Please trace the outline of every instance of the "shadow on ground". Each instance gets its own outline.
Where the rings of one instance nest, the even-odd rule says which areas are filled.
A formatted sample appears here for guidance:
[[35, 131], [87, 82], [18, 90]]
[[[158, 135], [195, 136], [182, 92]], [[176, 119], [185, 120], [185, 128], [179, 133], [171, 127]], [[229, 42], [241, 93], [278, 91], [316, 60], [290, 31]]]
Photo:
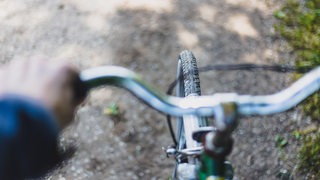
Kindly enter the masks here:
[[[83, 0], [51, 1], [47, 0], [31, 1], [13, 0], [0, 2], [0, 8], [4, 13], [0, 14], [1, 22], [0, 41], [3, 46], [0, 50], [0, 61], [5, 62], [20, 56], [28, 56], [41, 53], [54, 58], [72, 62], [82, 69], [103, 65], [120, 65], [138, 72], [144, 79], [164, 92], [170, 83], [175, 78], [176, 60], [179, 53], [185, 49], [192, 50], [198, 59], [199, 66], [216, 64], [255, 63], [261, 64], [290, 63], [288, 60], [280, 61], [289, 57], [285, 52], [283, 46], [272, 30], [273, 19], [272, 12], [278, 4], [272, 1], [265, 3], [258, 1], [224, 1], [202, 0], [196, 2], [191, 0], [135, 1], [87, 1]], [[96, 90], [91, 94], [85, 107], [80, 108], [76, 122], [64, 133], [61, 139], [63, 146], [76, 145], [78, 150], [74, 157], [51, 175], [52, 179], [66, 178], [73, 179], [169, 179], [174, 160], [167, 159], [161, 148], [172, 144], [165, 122], [165, 118], [139, 102], [127, 92], [114, 88]], [[279, 157], [279, 151], [274, 146], [273, 138], [277, 133], [288, 137], [292, 126], [292, 113], [264, 118], [247, 119], [240, 126], [236, 134], [235, 150], [231, 157], [238, 179], [275, 179], [276, 172], [282, 168], [292, 169], [295, 167], [287, 167], [284, 160]], [[286, 76], [267, 72], [213, 72], [202, 74], [201, 79], [204, 94], [211, 94], [215, 92], [238, 92], [242, 94], [262, 94], [271, 93], [281, 89], [288, 82]], [[112, 102], [118, 104], [122, 114], [115, 119], [102, 113], [103, 109]]]

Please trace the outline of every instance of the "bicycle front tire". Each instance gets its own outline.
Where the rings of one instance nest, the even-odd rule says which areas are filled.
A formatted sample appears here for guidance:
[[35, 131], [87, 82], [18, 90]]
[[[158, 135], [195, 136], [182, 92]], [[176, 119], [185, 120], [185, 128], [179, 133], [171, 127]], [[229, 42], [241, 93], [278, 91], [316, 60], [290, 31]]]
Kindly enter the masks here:
[[[201, 96], [200, 80], [198, 67], [197, 66], [197, 61], [195, 57], [191, 51], [185, 50], [180, 53], [179, 57], [178, 66], [179, 77], [177, 92], [177, 96], [184, 97], [188, 98], [191, 97]], [[179, 135], [178, 139], [179, 149], [189, 148], [193, 148], [199, 145], [191, 138], [192, 134], [192, 131], [204, 126], [209, 126], [206, 120], [202, 118], [193, 116], [190, 121], [190, 116], [187, 117], [184, 117], [179, 120], [181, 125], [178, 128], [178, 135]], [[185, 120], [188, 117], [188, 121]], [[185, 133], [187, 133], [186, 135], [185, 137]]]
[[[177, 74], [178, 80], [176, 92], [176, 95], [180, 97], [191, 98], [196, 98], [196, 96], [200, 96], [201, 94], [199, 71], [197, 66], [197, 62], [195, 57], [191, 51], [186, 50], [181, 52], [178, 59], [178, 63]], [[185, 116], [177, 119], [177, 140], [178, 138], [177, 151], [181, 150], [196, 147], [201, 145], [192, 139], [192, 132], [200, 127], [205, 126], [209, 126], [206, 120], [202, 118], [194, 116]], [[189, 158], [181, 158], [183, 159], [178, 159], [176, 165], [174, 173], [174, 177], [177, 178], [177, 169], [179, 165], [185, 163], [190, 164], [194, 164], [197, 162]]]
[[183, 84], [183, 97], [186, 97], [191, 95], [200, 96], [201, 94], [200, 82], [199, 73], [197, 65], [196, 59], [191, 51], [186, 50], [182, 52], [181, 52], [179, 56], [179, 60], [181, 63], [182, 74]]

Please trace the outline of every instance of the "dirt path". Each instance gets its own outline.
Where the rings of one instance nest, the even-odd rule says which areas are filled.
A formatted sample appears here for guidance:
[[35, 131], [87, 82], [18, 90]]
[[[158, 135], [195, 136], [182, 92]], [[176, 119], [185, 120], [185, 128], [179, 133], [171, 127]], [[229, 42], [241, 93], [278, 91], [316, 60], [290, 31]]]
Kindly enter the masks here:
[[[289, 63], [289, 56], [285, 51], [285, 47], [274, 34], [272, 25], [275, 21], [272, 14], [277, 5], [274, 1], [244, 0], [156, 0], [152, 1], [144, 0], [111, 0], [107, 1], [97, 0], [88, 1], [84, 0], [0, 0], [0, 61], [5, 62], [16, 58], [39, 54], [72, 62], [82, 69], [103, 65], [120, 65], [138, 72], [149, 82], [164, 92], [175, 76], [176, 59], [180, 51], [187, 49], [192, 50], [198, 59], [199, 66], [230, 63], [255, 63], [260, 64]], [[63, 134], [61, 141], [64, 146], [76, 145], [78, 150], [72, 159], [52, 174], [48, 179], [168, 179], [171, 173], [172, 161], [166, 158], [160, 147], [172, 145], [165, 122], [165, 117], [141, 104], [127, 92], [114, 88], [98, 89], [89, 96], [87, 105], [80, 109], [75, 123]], [[300, 124], [298, 113], [292, 112], [263, 118], [247, 118], [241, 122], [235, 136], [236, 141], [234, 150], [230, 158], [234, 165], [237, 179], [276, 179], [276, 174], [281, 170], [293, 171], [295, 164], [295, 147], [297, 143], [291, 137], [292, 130]], [[211, 72], [200, 74], [204, 94], [211, 94], [215, 92], [237, 92], [241, 94], [263, 94], [275, 92], [288, 85], [288, 75], [265, 72]], [[122, 113], [120, 118], [115, 119], [103, 114], [103, 109], [112, 102], [118, 104]], [[286, 157], [274, 146], [274, 138], [277, 134], [289, 139], [289, 145], [283, 151]]]

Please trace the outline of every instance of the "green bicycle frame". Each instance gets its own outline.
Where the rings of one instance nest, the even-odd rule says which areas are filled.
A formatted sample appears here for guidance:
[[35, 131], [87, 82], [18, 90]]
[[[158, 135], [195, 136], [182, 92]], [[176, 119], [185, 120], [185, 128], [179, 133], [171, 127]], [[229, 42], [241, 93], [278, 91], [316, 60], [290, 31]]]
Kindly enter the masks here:
[[200, 158], [201, 162], [200, 168], [198, 170], [198, 179], [201, 180], [206, 180], [210, 179], [215, 180], [224, 180], [225, 171], [224, 166], [224, 159], [215, 160], [207, 154], [205, 153], [203, 154], [202, 154]]
[[223, 158], [219, 159], [215, 159], [213, 158], [209, 155], [205, 153], [203, 154], [202, 154], [200, 158], [201, 162], [200, 166], [197, 171], [198, 177], [199, 180], [231, 180], [233, 179], [233, 175], [234, 173], [233, 168], [229, 162], [225, 161], [225, 159]]

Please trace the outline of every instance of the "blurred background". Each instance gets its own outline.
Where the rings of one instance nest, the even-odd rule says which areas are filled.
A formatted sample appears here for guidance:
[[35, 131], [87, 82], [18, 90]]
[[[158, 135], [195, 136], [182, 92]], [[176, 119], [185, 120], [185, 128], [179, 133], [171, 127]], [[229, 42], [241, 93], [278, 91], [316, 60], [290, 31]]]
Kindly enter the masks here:
[[[273, 15], [274, 11], [280, 7], [282, 1], [268, 0], [139, 0], [54, 0], [0, 0], [0, 62], [4, 63], [20, 57], [26, 58], [35, 55], [44, 55], [57, 61], [68, 61], [83, 69], [104, 65], [121, 65], [138, 73], [147, 81], [164, 93], [175, 77], [177, 58], [180, 52], [185, 49], [191, 50], [198, 60], [198, 67], [217, 64], [236, 64], [243, 63], [292, 65], [292, 56], [286, 44], [275, 32], [273, 25], [276, 20]], [[172, 144], [164, 116], [142, 104], [126, 91], [111, 87], [97, 89], [90, 94], [86, 104], [79, 109], [76, 121], [61, 135], [61, 147], [75, 146], [77, 150], [74, 156], [44, 179], [170, 179], [174, 160], [168, 159], [162, 149]], [[230, 159], [235, 169], [235, 179], [277, 179], [287, 172], [296, 177], [296, 147], [298, 143], [292, 139], [292, 132], [296, 127], [304, 126], [307, 121], [302, 121], [299, 110], [272, 116], [248, 118], [242, 119], [235, 135], [235, 146]], [[236, 92], [242, 94], [264, 94], [276, 92], [290, 84], [289, 75], [279, 73], [255, 71], [251, 72], [232, 71], [234, 72], [207, 72], [201, 74], [201, 83], [204, 95], [219, 92]], [[289, 140], [289, 145], [280, 150], [275, 144], [275, 136], [280, 136]]]

